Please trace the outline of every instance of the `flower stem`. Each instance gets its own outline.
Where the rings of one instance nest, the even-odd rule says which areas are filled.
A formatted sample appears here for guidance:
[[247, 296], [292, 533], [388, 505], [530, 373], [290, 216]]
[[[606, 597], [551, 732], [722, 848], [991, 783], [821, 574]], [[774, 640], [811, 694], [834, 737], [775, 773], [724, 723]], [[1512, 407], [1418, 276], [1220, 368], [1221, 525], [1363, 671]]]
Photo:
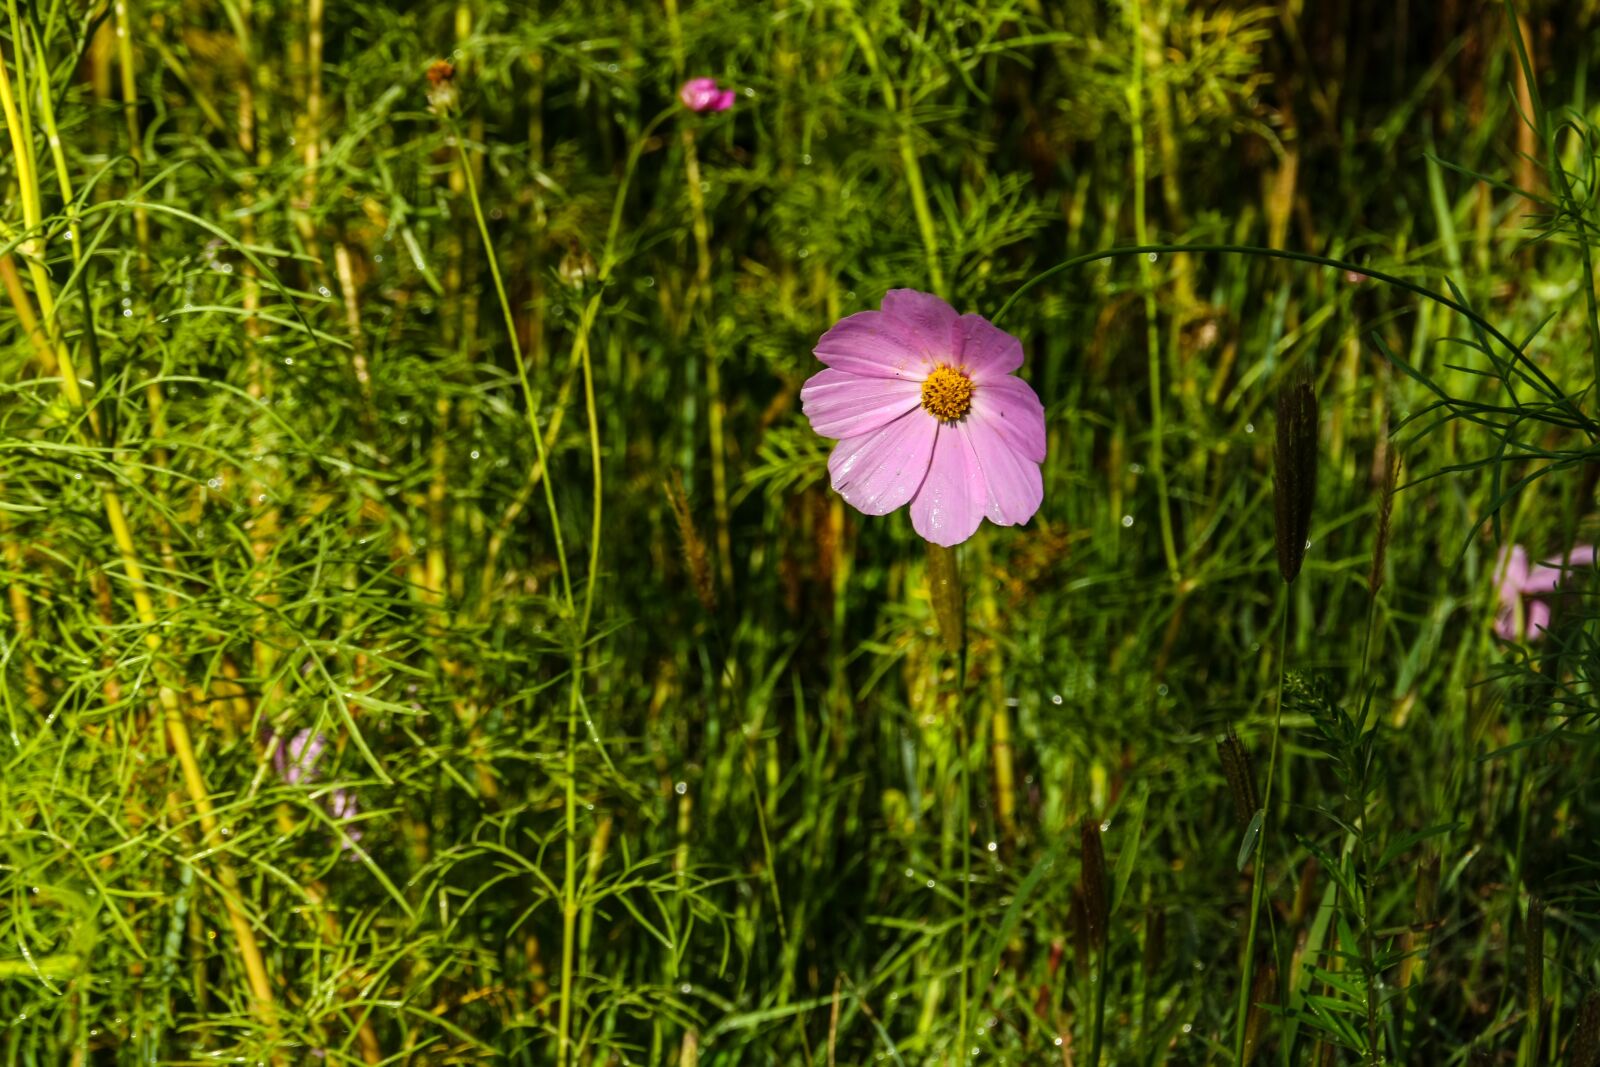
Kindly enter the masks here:
[[1281, 730], [1287, 646], [1287, 633], [1292, 584], [1284, 583], [1283, 590], [1278, 647], [1278, 677], [1275, 715], [1267, 774], [1263, 797], [1259, 832], [1254, 848], [1255, 855], [1249, 920], [1242, 964], [1236, 1023], [1235, 1060], [1237, 1067], [1244, 1067], [1246, 1033], [1250, 1007], [1254, 961], [1254, 950], [1264, 898], [1267, 837]]
[[[588, 332], [585, 328], [575, 344], [581, 345], [594, 474], [595, 502], [588, 574], [580, 629], [573, 644], [573, 666], [566, 718], [566, 783], [564, 805], [565, 848], [562, 893], [562, 970], [559, 990], [556, 1061], [558, 1067], [570, 1061], [577, 915], [578, 917], [576, 755], [581, 694], [584, 634], [591, 613], [599, 550], [601, 474], [597, 418], [587, 340]], [[460, 131], [452, 120], [449, 127], [457, 148], [466, 187], [505, 324], [525, 404], [529, 427], [551, 522], [552, 532], [563, 583], [564, 600], [570, 614], [576, 611], [569, 566], [547, 464], [547, 456], [535, 398], [521, 350], [517, 328]], [[592, 323], [599, 297], [593, 297], [584, 323]]]

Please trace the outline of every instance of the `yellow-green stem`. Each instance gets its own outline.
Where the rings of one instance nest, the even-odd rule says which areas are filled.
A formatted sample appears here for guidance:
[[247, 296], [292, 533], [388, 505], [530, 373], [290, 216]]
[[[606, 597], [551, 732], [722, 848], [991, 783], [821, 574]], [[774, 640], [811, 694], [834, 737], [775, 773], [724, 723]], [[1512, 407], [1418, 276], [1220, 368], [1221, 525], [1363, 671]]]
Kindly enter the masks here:
[[[177, 690], [158, 676], [158, 699], [191, 803], [195, 807], [208, 848], [219, 855], [216, 868], [229, 921], [252, 994], [253, 1008], [270, 1031], [274, 1023], [274, 1000], [265, 965], [254, 931], [239, 902], [239, 881], [230, 863], [220, 857], [227, 847], [217, 824], [214, 806], [199, 765]], [[134, 540], [119, 495], [111, 484], [101, 483], [102, 502], [134, 604], [136, 617], [146, 630], [145, 642], [158, 669], [162, 641], [157, 617]], [[93, 411], [85, 411], [84, 399], [69, 350], [60, 337], [50, 279], [44, 268], [42, 238], [30, 237], [24, 250], [39, 307], [38, 319], [53, 342], [61, 374], [62, 392], [72, 410], [85, 414], [90, 443], [98, 443], [100, 424]], [[0, 107], [5, 115], [21, 189], [25, 224], [30, 235], [42, 232], [41, 201], [26, 109], [19, 109], [5, 62], [0, 58]], [[14, 33], [18, 20], [15, 0], [7, 0]], [[26, 85], [26, 74], [19, 66], [19, 76]]]

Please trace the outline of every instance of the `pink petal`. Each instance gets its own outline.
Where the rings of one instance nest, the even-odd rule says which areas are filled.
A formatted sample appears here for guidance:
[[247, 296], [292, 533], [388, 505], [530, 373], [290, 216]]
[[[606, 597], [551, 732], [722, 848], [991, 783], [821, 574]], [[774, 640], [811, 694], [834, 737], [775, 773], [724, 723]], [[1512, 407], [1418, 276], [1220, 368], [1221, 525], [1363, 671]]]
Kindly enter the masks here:
[[1526, 631], [1527, 639], [1531, 641], [1540, 639], [1548, 628], [1550, 623], [1551, 613], [1549, 605], [1542, 601], [1534, 600], [1528, 603]]
[[959, 341], [955, 332], [959, 318], [955, 310], [945, 301], [934, 295], [910, 289], [893, 289], [885, 294], [881, 306], [884, 313], [902, 324], [911, 343], [933, 364], [956, 363], [959, 357]]
[[1043, 405], [1029, 385], [1015, 376], [1007, 375], [986, 380], [975, 386], [968, 421], [998, 435], [1008, 447], [1023, 457], [1036, 463], [1042, 463], [1046, 455], [1046, 437]]
[[1545, 566], [1558, 569], [1564, 575], [1576, 571], [1592, 569], [1595, 564], [1596, 551], [1594, 546], [1579, 544], [1569, 549], [1565, 557], [1551, 557], [1545, 561]]
[[829, 465], [833, 488], [850, 504], [866, 514], [881, 515], [894, 511], [913, 498], [927, 473], [934, 447], [938, 421], [924, 411], [914, 410], [873, 432], [841, 441], [830, 456]]
[[295, 785], [303, 780], [310, 781], [316, 776], [317, 768], [327, 744], [324, 736], [309, 729], [301, 729], [284, 743], [280, 745], [274, 759], [275, 766], [279, 774], [288, 785]]
[[1506, 607], [1501, 609], [1497, 616], [1494, 628], [1496, 634], [1501, 638], [1507, 641], [1514, 641], [1518, 639], [1518, 632], [1516, 624], [1516, 609], [1512, 607]]
[[824, 334], [815, 347], [815, 355], [828, 367], [863, 377], [910, 379], [920, 383], [936, 365], [924, 353], [919, 340], [905, 322], [880, 311], [863, 311], [844, 318]]
[[1043, 484], [1040, 466], [1013, 449], [1001, 434], [991, 426], [968, 418], [958, 425], [966, 439], [976, 461], [986, 488], [984, 504], [987, 518], [996, 525], [1019, 525], [1028, 521], [1037, 511], [1043, 500]]
[[679, 97], [682, 103], [690, 109], [698, 112], [706, 110], [714, 105], [718, 92], [715, 79], [708, 77], [699, 77], [687, 80], [680, 89]]
[[877, 377], [863, 377], [831, 368], [820, 371], [807, 381], [801, 390], [802, 408], [814, 431], [822, 436], [841, 439], [859, 436], [874, 431], [920, 405], [921, 384], [914, 380]]
[[1528, 563], [1526, 551], [1519, 544], [1502, 549], [1496, 568], [1499, 598], [1503, 607], [1514, 607], [1518, 602], [1528, 578]]
[[1566, 559], [1569, 566], [1576, 567], [1594, 567], [1596, 559], [1596, 546], [1579, 544], [1569, 549]]
[[1022, 345], [1018, 339], [1000, 329], [981, 316], [974, 314], [960, 316], [957, 328], [957, 337], [961, 348], [960, 363], [976, 383], [1010, 374], [1020, 368], [1024, 359]]
[[1521, 587], [1521, 592], [1526, 595], [1540, 595], [1553, 592], [1567, 573], [1561, 567], [1542, 564], [1538, 564], [1531, 567]]
[[940, 425], [927, 475], [912, 502], [911, 513], [914, 530], [926, 540], [947, 548], [964, 542], [974, 533], [984, 517], [988, 494], [982, 471], [965, 434], [955, 427]]
[[733, 105], [736, 98], [735, 91], [730, 89], [719, 92], [707, 109], [719, 112], [729, 110]]

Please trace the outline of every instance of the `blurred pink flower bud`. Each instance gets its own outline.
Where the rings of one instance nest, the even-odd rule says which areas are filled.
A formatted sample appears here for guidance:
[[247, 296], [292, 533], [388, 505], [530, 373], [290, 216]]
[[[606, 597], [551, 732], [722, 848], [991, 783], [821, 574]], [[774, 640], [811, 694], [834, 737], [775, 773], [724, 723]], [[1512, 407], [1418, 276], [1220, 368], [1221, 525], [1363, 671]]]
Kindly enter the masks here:
[[726, 111], [733, 106], [735, 99], [735, 91], [720, 89], [715, 79], [708, 77], [691, 78], [684, 83], [679, 92], [679, 97], [685, 107], [698, 113]]

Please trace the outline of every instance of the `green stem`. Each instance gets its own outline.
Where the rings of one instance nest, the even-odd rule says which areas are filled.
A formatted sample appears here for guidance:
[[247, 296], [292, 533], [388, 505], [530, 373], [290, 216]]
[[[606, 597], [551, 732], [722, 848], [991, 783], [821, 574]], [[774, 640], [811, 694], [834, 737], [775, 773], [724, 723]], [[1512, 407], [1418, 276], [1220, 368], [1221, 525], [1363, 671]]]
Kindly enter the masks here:
[[557, 507], [547, 469], [547, 458], [539, 422], [536, 400], [528, 375], [519, 340], [514, 316], [498, 264], [461, 132], [452, 118], [449, 128], [456, 145], [468, 196], [482, 240], [492, 279], [503, 315], [514, 362], [525, 404], [527, 419], [535, 446], [537, 463], [551, 520], [552, 533], [568, 608], [574, 607], [572, 586]]
[[[578, 912], [576, 759], [584, 642], [592, 609], [600, 540], [602, 477], [596, 403], [586, 329], [580, 341], [594, 476], [594, 511], [588, 571], [579, 630], [574, 644], [572, 677], [566, 720], [566, 782], [564, 802], [565, 849], [562, 894], [562, 970], [559, 991], [556, 1063], [568, 1064], [571, 1053], [571, 1037], [576, 929]], [[521, 350], [515, 322], [460, 131], [452, 120], [449, 126], [457, 147], [464, 179], [503, 316], [523, 396], [552, 527], [567, 609], [573, 613], [576, 607], [556, 502], [547, 468], [547, 458], [533, 392]]]
[[1275, 718], [1258, 836], [1255, 846], [1255, 864], [1253, 874], [1250, 915], [1245, 945], [1237, 1012], [1235, 1059], [1237, 1067], [1243, 1067], [1245, 1060], [1245, 1043], [1253, 975], [1254, 950], [1264, 898], [1267, 836], [1281, 730], [1287, 645], [1288, 621], [1292, 584], [1285, 584], [1278, 642], [1279, 670]]

